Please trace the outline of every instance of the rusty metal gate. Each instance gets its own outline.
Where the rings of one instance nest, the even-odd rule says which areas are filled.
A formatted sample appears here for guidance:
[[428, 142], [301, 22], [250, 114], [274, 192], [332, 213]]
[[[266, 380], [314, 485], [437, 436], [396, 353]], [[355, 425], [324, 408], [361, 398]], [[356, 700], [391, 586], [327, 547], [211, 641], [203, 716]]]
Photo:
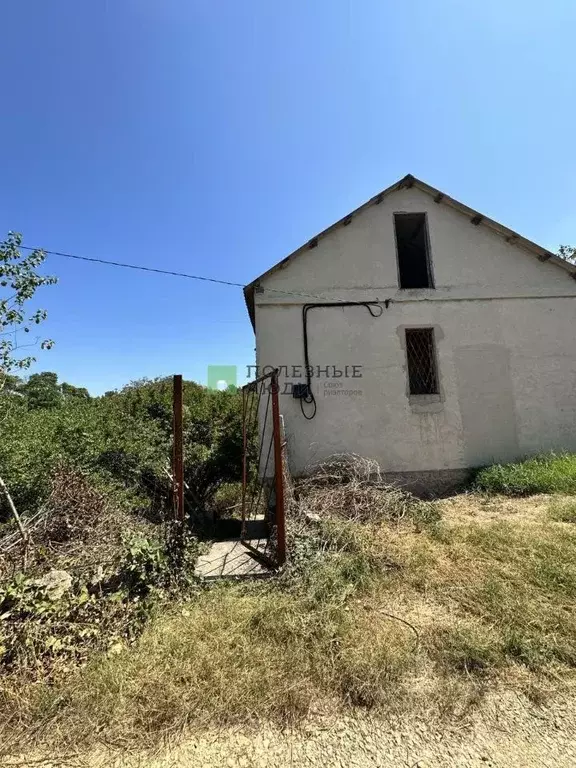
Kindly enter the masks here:
[[286, 546], [284, 492], [284, 445], [279, 407], [278, 368], [271, 372], [242, 387], [243, 452], [242, 467], [242, 524], [241, 541], [256, 558], [275, 568], [282, 566], [286, 559]]

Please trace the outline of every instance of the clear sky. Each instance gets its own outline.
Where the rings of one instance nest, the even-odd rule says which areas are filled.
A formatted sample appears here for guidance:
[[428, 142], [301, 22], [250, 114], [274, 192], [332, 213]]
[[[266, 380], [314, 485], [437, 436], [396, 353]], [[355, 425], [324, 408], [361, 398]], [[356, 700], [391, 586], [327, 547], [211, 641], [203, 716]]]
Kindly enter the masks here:
[[[549, 248], [576, 241], [576, 64], [574, 56], [575, 0], [403, 0], [58, 0], [4, 0], [0, 12], [1, 141], [0, 233], [21, 230], [27, 245], [190, 272], [246, 283], [376, 192], [410, 172]], [[207, 364], [251, 364], [254, 341], [240, 289], [50, 258], [49, 271], [59, 276], [60, 285], [42, 290], [40, 303], [50, 311], [44, 332], [56, 341], [53, 351], [41, 353], [37, 368], [57, 371], [61, 378], [99, 393], [140, 377], [182, 373], [205, 384]]]

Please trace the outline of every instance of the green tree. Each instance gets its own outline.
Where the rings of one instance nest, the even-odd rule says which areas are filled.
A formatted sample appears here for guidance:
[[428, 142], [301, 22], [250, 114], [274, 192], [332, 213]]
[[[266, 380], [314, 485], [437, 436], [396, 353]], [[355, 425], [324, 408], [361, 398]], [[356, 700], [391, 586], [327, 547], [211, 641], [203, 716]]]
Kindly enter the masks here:
[[576, 264], [576, 246], [571, 246], [563, 245], [559, 247], [558, 255], [571, 263]]
[[85, 400], [90, 399], [90, 395], [87, 388], [81, 387], [77, 387], [73, 385], [63, 382], [61, 386], [61, 391], [63, 396], [65, 400], [72, 399], [70, 398]]
[[14, 375], [6, 374], [4, 380], [4, 391], [8, 393], [17, 393], [22, 394], [23, 389], [25, 385], [25, 381], [21, 377]]
[[46, 371], [31, 375], [28, 380], [23, 390], [27, 398], [28, 406], [31, 409], [51, 408], [58, 407], [62, 402], [62, 392], [58, 382], [58, 377], [56, 373]]
[[34, 325], [39, 325], [46, 317], [46, 311], [41, 309], [29, 311], [28, 306], [38, 288], [42, 286], [56, 283], [57, 279], [52, 276], [40, 275], [39, 268], [45, 260], [45, 252], [36, 249], [27, 255], [21, 253], [22, 236], [18, 233], [9, 232], [7, 237], [0, 245], [0, 389], [4, 386], [8, 374], [14, 370], [27, 368], [36, 360], [32, 355], [22, 354], [22, 350], [32, 347], [39, 343], [42, 349], [50, 348], [53, 343], [49, 338], [42, 341], [37, 339], [29, 343], [22, 343], [22, 334], [28, 334]]

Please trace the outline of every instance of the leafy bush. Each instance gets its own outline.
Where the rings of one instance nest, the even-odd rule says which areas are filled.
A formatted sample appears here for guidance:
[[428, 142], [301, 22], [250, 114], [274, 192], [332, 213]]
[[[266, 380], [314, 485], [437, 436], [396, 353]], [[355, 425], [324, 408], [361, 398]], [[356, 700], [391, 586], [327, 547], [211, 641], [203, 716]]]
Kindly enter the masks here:
[[503, 465], [496, 464], [485, 468], [479, 471], [475, 480], [475, 486], [479, 490], [491, 493], [500, 493], [512, 496], [518, 496], [542, 493], [561, 493], [576, 494], [576, 454], [548, 454], [535, 457], [522, 462]]
[[[66, 397], [57, 406], [49, 408], [28, 408], [21, 398], [0, 399], [2, 438], [0, 445], [0, 473], [10, 490], [18, 509], [22, 514], [35, 511], [48, 494], [50, 472], [63, 461], [87, 473], [107, 491], [124, 491], [123, 500], [129, 506], [141, 504], [144, 497], [157, 502], [169, 500], [169, 484], [165, 471], [170, 463], [172, 434], [172, 385], [169, 379], [132, 383], [119, 392], [98, 398]], [[204, 507], [222, 484], [240, 480], [242, 442], [240, 394], [210, 391], [192, 382], [184, 382], [184, 439], [185, 479], [199, 507]]]
[[228, 482], [221, 485], [214, 495], [211, 502], [211, 508], [219, 518], [224, 518], [237, 516], [241, 513], [242, 495], [242, 486], [241, 482]]
[[[154, 421], [137, 418], [120, 403], [103, 398], [91, 401], [69, 401], [59, 408], [30, 410], [10, 410], [3, 423], [3, 439], [0, 445], [0, 472], [11, 492], [17, 507], [22, 514], [34, 511], [47, 496], [50, 476], [55, 467], [64, 461], [106, 483], [128, 488], [138, 487], [140, 472], [146, 467], [154, 467], [159, 474], [160, 457], [164, 458], [168, 451], [168, 442]], [[137, 468], [134, 478], [125, 473], [125, 464], [119, 459], [117, 464], [106, 463], [104, 459], [113, 452], [120, 457], [132, 460]]]
[[165, 547], [159, 542], [153, 541], [143, 536], [134, 536], [126, 539], [125, 545], [126, 549], [124, 560], [118, 574], [119, 581], [129, 595], [144, 597], [149, 593], [151, 588], [163, 582], [163, 577], [167, 569], [169, 561], [168, 554]]

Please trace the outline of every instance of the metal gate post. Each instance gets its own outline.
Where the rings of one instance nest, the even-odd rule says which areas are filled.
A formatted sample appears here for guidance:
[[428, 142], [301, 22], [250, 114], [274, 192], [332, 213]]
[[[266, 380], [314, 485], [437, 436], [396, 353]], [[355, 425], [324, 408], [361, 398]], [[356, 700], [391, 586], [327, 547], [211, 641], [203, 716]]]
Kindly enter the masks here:
[[247, 474], [247, 426], [246, 422], [247, 416], [247, 407], [248, 393], [244, 387], [242, 390], [242, 438], [243, 442], [242, 465], [242, 492], [241, 521], [241, 539], [246, 538], [246, 508]]
[[275, 369], [272, 375], [271, 386], [273, 433], [274, 465], [275, 493], [275, 508], [277, 539], [277, 559], [279, 567], [285, 563], [286, 557], [285, 519], [284, 496], [282, 443], [279, 404], [279, 394], [278, 369]]

